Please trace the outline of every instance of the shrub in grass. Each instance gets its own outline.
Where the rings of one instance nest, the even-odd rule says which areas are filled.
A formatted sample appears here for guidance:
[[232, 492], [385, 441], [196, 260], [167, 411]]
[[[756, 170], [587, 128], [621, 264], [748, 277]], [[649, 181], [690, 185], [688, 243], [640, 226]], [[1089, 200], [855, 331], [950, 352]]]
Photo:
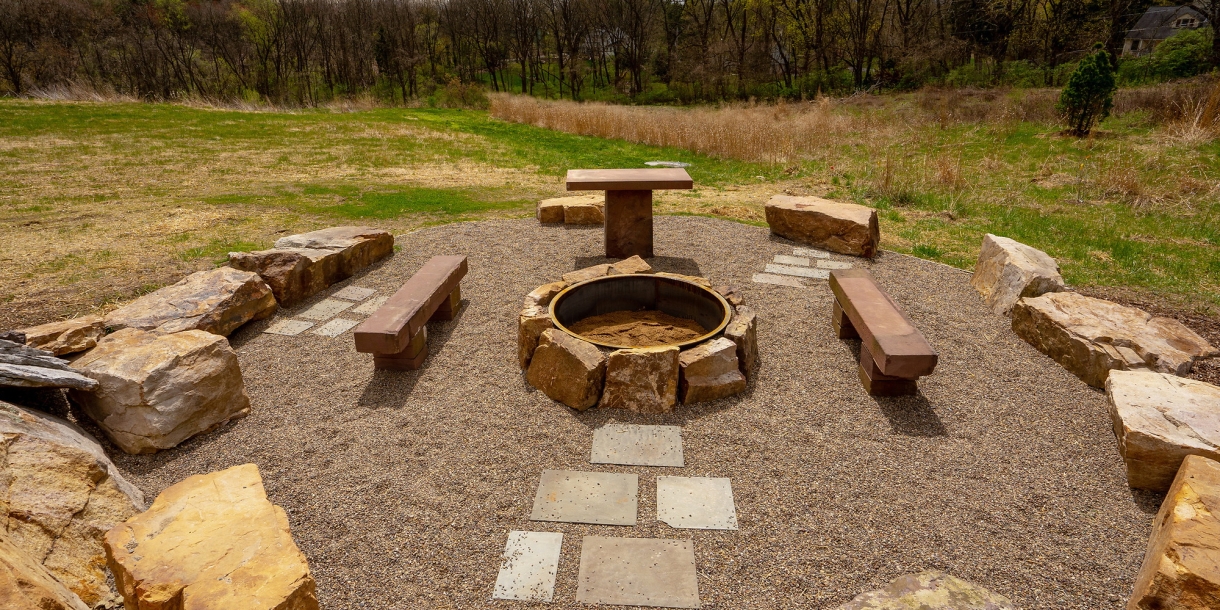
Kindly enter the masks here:
[[1113, 97], [1117, 87], [1114, 71], [1108, 54], [1100, 44], [1095, 45], [1093, 53], [1081, 60], [1060, 97], [1057, 108], [1062, 112], [1070, 133], [1078, 137], [1086, 136], [1097, 123], [1108, 116], [1113, 104]]

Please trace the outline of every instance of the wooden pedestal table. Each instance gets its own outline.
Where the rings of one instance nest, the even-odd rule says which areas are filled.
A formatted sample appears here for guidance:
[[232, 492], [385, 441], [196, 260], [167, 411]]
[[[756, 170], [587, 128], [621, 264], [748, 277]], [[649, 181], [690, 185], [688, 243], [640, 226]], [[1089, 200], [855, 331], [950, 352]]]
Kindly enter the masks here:
[[569, 170], [566, 179], [567, 191], [592, 190], [606, 190], [604, 234], [605, 238], [605, 255], [609, 258], [626, 258], [637, 255], [643, 258], [653, 257], [653, 228], [652, 191], [659, 189], [693, 189], [693, 181], [684, 169], [678, 168], [646, 169]]

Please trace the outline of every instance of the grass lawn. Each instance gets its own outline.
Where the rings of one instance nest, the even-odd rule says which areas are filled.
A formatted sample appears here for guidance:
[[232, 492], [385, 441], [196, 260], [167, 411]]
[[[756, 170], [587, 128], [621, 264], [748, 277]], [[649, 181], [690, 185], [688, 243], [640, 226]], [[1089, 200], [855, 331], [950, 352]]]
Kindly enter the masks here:
[[[1003, 234], [1048, 251], [1061, 261], [1067, 281], [1078, 286], [1120, 287], [1200, 309], [1220, 305], [1219, 144], [1167, 141], [1136, 121], [1110, 121], [1106, 137], [1085, 143], [1054, 136], [1054, 126], [1026, 123], [913, 128], [893, 132], [868, 147], [849, 141], [798, 164], [766, 164], [709, 158], [692, 152], [561, 133], [494, 119], [483, 112], [429, 109], [377, 109], [361, 111], [242, 112], [164, 104], [72, 103], [0, 100], [0, 328], [28, 325], [102, 309], [223, 261], [228, 251], [265, 248], [282, 235], [338, 224], [370, 224], [399, 231], [462, 219], [531, 216], [536, 199], [563, 194], [562, 173], [573, 167], [640, 167], [645, 160], [689, 161], [696, 191], [658, 193], [658, 212], [715, 215], [759, 225], [767, 196], [780, 192], [827, 195], [880, 207], [884, 247], [971, 268], [983, 232]], [[1141, 180], [1122, 181], [1131, 172]]]

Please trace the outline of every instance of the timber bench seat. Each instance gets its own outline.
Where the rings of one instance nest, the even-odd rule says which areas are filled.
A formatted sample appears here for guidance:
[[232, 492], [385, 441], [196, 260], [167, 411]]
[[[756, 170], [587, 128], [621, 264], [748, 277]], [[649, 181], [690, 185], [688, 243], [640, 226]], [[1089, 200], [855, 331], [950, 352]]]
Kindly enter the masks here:
[[832, 306], [832, 320], [837, 336], [841, 339], [857, 338], [861, 341], [859, 375], [862, 383], [869, 395], [880, 396], [912, 394], [917, 393], [916, 380], [933, 372], [938, 360], [937, 354], [912, 322], [893, 300], [876, 282], [870, 273], [863, 269], [833, 270], [828, 281], [835, 299]]
[[373, 353], [375, 369], [414, 370], [420, 368], [427, 354], [426, 322], [431, 321], [443, 321], [452, 320], [460, 306], [460, 282], [468, 270], [466, 256], [436, 256], [431, 259], [379, 308], [353, 331], [357, 352]]

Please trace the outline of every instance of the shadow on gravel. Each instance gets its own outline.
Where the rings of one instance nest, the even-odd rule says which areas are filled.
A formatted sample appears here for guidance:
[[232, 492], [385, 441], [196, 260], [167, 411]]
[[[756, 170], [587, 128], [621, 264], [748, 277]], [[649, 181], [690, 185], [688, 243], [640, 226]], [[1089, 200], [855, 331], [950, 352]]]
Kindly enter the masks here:
[[946, 436], [947, 431], [943, 423], [935, 412], [929, 400], [921, 393], [909, 396], [885, 397], [872, 397], [882, 412], [890, 422], [893, 432], [909, 436], [929, 437]]
[[[356, 405], [375, 409], [398, 408], [411, 393], [422, 374], [431, 367], [436, 358], [444, 349], [452, 335], [453, 331], [461, 321], [469, 307], [469, 299], [463, 299], [460, 307], [453, 320], [441, 323], [431, 322], [427, 325], [427, 355], [420, 369], [412, 371], [401, 371], [374, 369], [372, 377], [357, 401]], [[372, 354], [364, 354], [367, 358], [372, 359]]]
[[1150, 515], [1154, 515], [1158, 513], [1165, 498], [1165, 493], [1139, 489], [1129, 489], [1133, 502], [1139, 510]]
[[[697, 276], [704, 275], [697, 262], [691, 258], [662, 256], [656, 256], [645, 260], [655, 271]], [[615, 262], [621, 259], [611, 259], [604, 257], [574, 257], [573, 270], [581, 269], [597, 265]]]

